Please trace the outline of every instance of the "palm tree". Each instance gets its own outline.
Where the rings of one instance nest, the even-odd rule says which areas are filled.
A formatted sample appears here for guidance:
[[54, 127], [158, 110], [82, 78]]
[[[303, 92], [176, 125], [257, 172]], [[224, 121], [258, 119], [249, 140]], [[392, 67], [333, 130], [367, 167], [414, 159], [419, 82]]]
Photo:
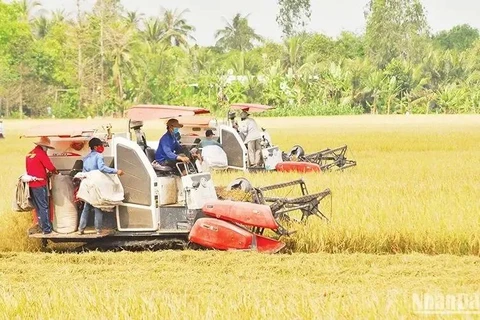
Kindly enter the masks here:
[[196, 45], [190, 52], [192, 58], [191, 58], [193, 66], [192, 65], [193, 71], [197, 73], [201, 71], [204, 71], [208, 73], [213, 73], [213, 69], [216, 59], [214, 52], [208, 48], [200, 48]]
[[188, 40], [192, 40], [195, 41], [195, 38], [190, 34], [196, 30], [196, 28], [188, 24], [186, 19], [183, 17], [185, 13], [189, 12], [188, 8], [180, 12], [177, 9], [173, 10], [164, 10], [163, 17], [164, 38], [168, 41], [168, 43], [174, 46], [181, 46], [187, 49], [188, 45]]
[[156, 47], [162, 39], [164, 34], [164, 30], [161, 21], [157, 18], [150, 18], [145, 21], [145, 29], [141, 32], [141, 36], [149, 48], [151, 52], [156, 52]]
[[254, 29], [249, 26], [248, 21], [248, 15], [243, 18], [239, 12], [233, 18], [231, 22], [226, 21], [226, 27], [223, 29], [217, 30], [215, 34], [215, 39], [217, 39], [216, 46], [221, 48], [225, 50], [238, 50], [243, 51], [252, 49], [254, 46], [254, 41], [263, 41], [262, 37], [255, 33]]
[[41, 2], [34, 0], [18, 0], [13, 3], [17, 4], [20, 7], [21, 13], [22, 18], [26, 21], [31, 21], [32, 19], [32, 13], [34, 9], [41, 6]]
[[33, 31], [34, 35], [37, 39], [41, 39], [46, 37], [49, 32], [52, 25], [53, 24], [51, 20], [50, 20], [46, 17], [42, 15], [42, 16], [36, 18], [33, 22]]
[[112, 69], [113, 81], [116, 88], [118, 97], [120, 101], [124, 98], [124, 86], [123, 75], [125, 70], [131, 67], [130, 50], [134, 43], [134, 31], [127, 25], [119, 23], [113, 25], [106, 29], [106, 44], [108, 55], [107, 55], [112, 64]]
[[368, 102], [371, 108], [371, 114], [378, 114], [378, 104], [381, 97], [383, 93], [383, 89], [386, 77], [381, 71], [377, 70], [368, 75], [365, 80], [364, 84], [365, 86], [364, 93], [371, 97], [372, 102], [371, 104]]
[[302, 37], [293, 37], [285, 41], [283, 56], [283, 63], [286, 70], [290, 70], [294, 75], [303, 64], [303, 53], [302, 55], [304, 40]]
[[127, 11], [126, 14], [125, 19], [129, 25], [138, 26], [141, 21], [144, 14], [137, 11]]
[[69, 14], [64, 11], [66, 10], [62, 9], [59, 9], [52, 12], [52, 23], [63, 22], [68, 18]]

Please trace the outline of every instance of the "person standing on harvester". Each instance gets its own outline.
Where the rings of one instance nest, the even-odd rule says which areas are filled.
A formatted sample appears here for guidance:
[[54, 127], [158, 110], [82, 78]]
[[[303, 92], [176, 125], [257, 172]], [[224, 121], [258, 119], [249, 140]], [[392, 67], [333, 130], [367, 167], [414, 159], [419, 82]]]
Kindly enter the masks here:
[[[91, 151], [83, 160], [83, 172], [89, 172], [94, 170], [98, 170], [106, 174], [114, 174], [123, 175], [123, 170], [111, 168], [105, 165], [103, 155], [104, 149], [103, 142], [98, 138], [92, 138], [89, 142], [89, 146]], [[79, 226], [79, 234], [83, 234], [86, 227], [89, 215], [91, 210], [94, 209], [95, 215], [94, 223], [97, 234], [100, 234], [102, 226], [103, 220], [103, 212], [100, 208], [95, 208], [89, 203], [85, 202], [83, 210], [81, 216]]]
[[57, 170], [46, 153], [48, 149], [54, 149], [49, 138], [47, 137], [41, 137], [39, 141], [34, 143], [38, 145], [26, 155], [26, 170], [28, 175], [34, 178], [29, 184], [31, 201], [36, 211], [39, 224], [42, 230], [43, 234], [50, 234], [53, 230], [52, 224], [49, 217], [50, 207], [48, 195], [48, 189], [47, 185], [48, 179], [47, 171], [54, 174], [58, 174]]
[[261, 143], [262, 133], [255, 120], [249, 117], [250, 114], [243, 110], [240, 115], [241, 119], [242, 120], [238, 129], [239, 133], [244, 136], [244, 142], [247, 146], [248, 152], [249, 166], [255, 166], [260, 167], [262, 163], [261, 152]]

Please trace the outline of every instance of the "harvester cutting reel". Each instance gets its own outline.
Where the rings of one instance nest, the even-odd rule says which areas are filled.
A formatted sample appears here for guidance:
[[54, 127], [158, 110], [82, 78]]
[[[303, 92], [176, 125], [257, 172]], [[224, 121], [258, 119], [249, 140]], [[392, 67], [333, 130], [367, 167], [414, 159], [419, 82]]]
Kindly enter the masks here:
[[346, 155], [347, 151], [347, 145], [346, 145], [333, 149], [328, 148], [318, 152], [310, 154], [306, 154], [303, 148], [299, 145], [295, 145], [288, 154], [283, 153], [283, 161], [297, 161], [314, 163], [319, 165], [322, 171], [329, 171], [336, 167], [337, 170], [343, 170], [352, 167], [356, 166], [356, 161], [347, 159]]
[[[274, 217], [280, 227], [276, 233], [280, 235], [288, 235], [293, 234], [280, 225], [280, 221], [289, 222], [298, 222], [305, 223], [310, 216], [316, 216], [328, 222], [331, 220], [320, 210], [320, 202], [327, 197], [331, 196], [331, 192], [328, 188], [321, 192], [309, 195], [305, 182], [301, 179], [283, 183], [256, 188], [245, 178], [238, 178], [231, 183], [226, 190], [241, 190], [252, 195], [252, 202], [269, 206]], [[301, 196], [291, 198], [284, 196], [267, 195], [268, 192], [282, 190], [280, 189], [291, 188], [288, 193], [290, 193], [297, 184], [300, 188]], [[253, 228], [251, 232], [262, 234], [264, 229], [257, 228]], [[301, 212], [300, 220], [295, 217], [295, 212]]]

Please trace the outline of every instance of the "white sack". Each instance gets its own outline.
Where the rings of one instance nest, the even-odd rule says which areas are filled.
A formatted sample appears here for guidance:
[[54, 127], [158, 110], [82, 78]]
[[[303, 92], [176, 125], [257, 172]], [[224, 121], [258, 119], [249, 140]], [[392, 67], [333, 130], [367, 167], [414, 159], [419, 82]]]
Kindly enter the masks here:
[[23, 175], [17, 180], [17, 184], [15, 190], [14, 199], [12, 203], [12, 208], [14, 211], [21, 212], [27, 212], [33, 210], [34, 208], [30, 198], [30, 191], [28, 183], [24, 182], [22, 179]]
[[78, 173], [78, 177], [83, 177], [77, 194], [78, 198], [90, 204], [94, 207], [99, 208], [105, 211], [113, 211], [115, 206], [121, 204], [124, 199], [124, 189], [117, 175], [115, 174], [105, 174], [98, 170], [92, 170], [94, 171]]
[[214, 145], [210, 145], [203, 148], [202, 149], [202, 155], [203, 161], [207, 163], [208, 167], [213, 168], [226, 168], [228, 165], [228, 161], [227, 156], [225, 152], [221, 147]]
[[54, 175], [52, 178], [52, 193], [54, 209], [53, 229], [56, 232], [65, 234], [75, 232], [78, 225], [78, 213], [74, 201], [74, 188], [72, 178], [67, 175]]

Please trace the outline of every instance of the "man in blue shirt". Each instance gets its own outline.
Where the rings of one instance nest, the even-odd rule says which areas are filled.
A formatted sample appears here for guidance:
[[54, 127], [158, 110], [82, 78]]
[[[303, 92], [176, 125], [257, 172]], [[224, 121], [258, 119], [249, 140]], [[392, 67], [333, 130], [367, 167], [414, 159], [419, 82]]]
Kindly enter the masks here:
[[[89, 172], [94, 170], [98, 170], [106, 174], [115, 174], [122, 175], [124, 174], [123, 170], [111, 168], [105, 165], [103, 155], [104, 149], [103, 142], [98, 138], [92, 138], [89, 142], [89, 146], [91, 151], [83, 160], [83, 172]], [[90, 204], [85, 202], [83, 210], [81, 216], [79, 226], [79, 234], [83, 234], [86, 227], [89, 215], [91, 210], [94, 209], [95, 215], [94, 223], [97, 234], [100, 234], [102, 226], [103, 220], [103, 212], [100, 208], [95, 208]]]
[[155, 159], [160, 165], [172, 167], [175, 170], [177, 170], [176, 165], [177, 162], [181, 162], [186, 163], [191, 162], [189, 158], [183, 154], [181, 154], [182, 148], [175, 136], [176, 134], [176, 129], [184, 127], [177, 119], [171, 119], [167, 121], [167, 131], [161, 138], [155, 155]]

